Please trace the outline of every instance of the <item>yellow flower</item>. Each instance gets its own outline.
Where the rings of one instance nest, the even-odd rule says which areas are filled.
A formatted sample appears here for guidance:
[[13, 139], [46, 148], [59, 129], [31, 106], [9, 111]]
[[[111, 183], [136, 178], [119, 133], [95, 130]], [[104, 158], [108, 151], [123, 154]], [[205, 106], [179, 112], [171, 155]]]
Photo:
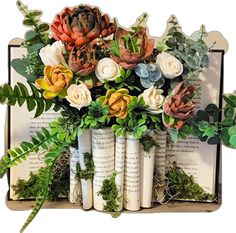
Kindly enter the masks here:
[[52, 99], [58, 96], [63, 97], [65, 97], [66, 93], [66, 89], [69, 85], [73, 77], [73, 72], [69, 69], [62, 65], [59, 65], [55, 66], [45, 66], [44, 71], [44, 78], [37, 79], [35, 82], [36, 87], [40, 89], [44, 90], [43, 95], [45, 99]]
[[128, 111], [127, 113], [127, 108], [130, 103], [132, 100], [132, 96], [128, 95], [129, 91], [128, 90], [123, 88], [116, 91], [117, 90], [112, 89], [107, 91], [106, 95], [103, 101], [103, 105], [109, 105], [110, 109], [109, 108], [110, 117], [112, 117], [114, 116], [118, 118], [123, 119], [127, 117]]

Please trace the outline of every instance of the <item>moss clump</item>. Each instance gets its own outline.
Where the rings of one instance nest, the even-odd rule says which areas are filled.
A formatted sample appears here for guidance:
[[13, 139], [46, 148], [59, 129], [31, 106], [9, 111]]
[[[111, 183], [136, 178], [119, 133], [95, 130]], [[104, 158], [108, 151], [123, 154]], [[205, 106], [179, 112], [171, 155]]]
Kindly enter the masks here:
[[168, 191], [167, 198], [173, 198], [177, 200], [187, 200], [206, 201], [213, 201], [215, 198], [215, 196], [205, 192], [204, 189], [195, 182], [193, 176], [190, 176], [184, 172], [181, 168], [174, 166], [167, 174], [167, 181], [168, 185], [167, 190]]
[[93, 159], [92, 154], [91, 154], [87, 152], [88, 153], [84, 153], [84, 161], [86, 169], [84, 170], [82, 170], [80, 165], [81, 164], [77, 163], [76, 168], [76, 175], [78, 179], [83, 179], [87, 180], [90, 179], [92, 180], [94, 176], [95, 172], [95, 167]]
[[115, 171], [111, 176], [110, 178], [104, 180], [100, 191], [98, 194], [102, 196], [103, 200], [107, 203], [104, 206], [104, 211], [109, 212], [118, 212], [118, 206], [119, 208], [118, 201], [118, 189], [115, 182], [116, 175], [117, 175]]
[[150, 150], [154, 147], [159, 147], [158, 143], [154, 140], [154, 138], [149, 135], [144, 135], [141, 139], [140, 141], [143, 147], [143, 150], [146, 152], [150, 152]]
[[[53, 179], [49, 187], [48, 200], [51, 201], [57, 201], [58, 199], [59, 198], [63, 196], [67, 196], [69, 191], [69, 175], [70, 171], [69, 164], [69, 155], [65, 154], [62, 154], [58, 159], [53, 169]], [[18, 180], [16, 185], [12, 185], [12, 187], [15, 193], [19, 198], [20, 199], [27, 199], [36, 198], [44, 186], [44, 185], [39, 177], [39, 174], [43, 174], [46, 169], [47, 168], [41, 168], [35, 173], [31, 172], [28, 180], [24, 180], [20, 179]]]

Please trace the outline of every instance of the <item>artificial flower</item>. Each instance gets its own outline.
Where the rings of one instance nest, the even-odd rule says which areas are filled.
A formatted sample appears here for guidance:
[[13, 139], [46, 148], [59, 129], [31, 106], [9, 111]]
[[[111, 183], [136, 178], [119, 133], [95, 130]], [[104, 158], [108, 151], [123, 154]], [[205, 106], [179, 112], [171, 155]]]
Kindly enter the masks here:
[[[112, 48], [112, 51], [111, 57], [122, 67], [126, 69], [134, 69], [137, 64], [142, 62], [148, 58], [152, 53], [154, 48], [154, 40], [152, 39], [148, 39], [147, 33], [146, 32], [146, 28], [142, 28], [137, 31], [133, 33], [130, 32], [121, 28], [118, 28], [115, 34], [115, 41], [116, 49]], [[113, 52], [116, 51], [115, 53]], [[112, 47], [112, 43], [111, 46]]]
[[68, 64], [71, 70], [80, 76], [87, 76], [94, 72], [96, 65], [98, 61], [95, 54], [95, 47], [90, 44], [89, 44], [81, 48], [75, 46], [70, 53]]
[[140, 77], [140, 81], [141, 85], [145, 88], [149, 88], [159, 81], [161, 85], [160, 86], [164, 85], [164, 78], [162, 78], [162, 74], [159, 68], [156, 64], [149, 64], [139, 63], [135, 68], [135, 73]]
[[56, 16], [52, 24], [51, 29], [53, 33], [54, 40], [60, 40], [63, 42], [68, 44], [68, 48], [71, 49], [76, 45], [76, 46], [80, 47], [92, 41], [97, 38], [102, 37], [106, 37], [111, 34], [114, 33], [115, 29], [114, 25], [106, 14], [102, 15], [100, 11], [97, 7], [91, 7], [87, 5], [81, 5], [73, 9], [69, 8], [65, 8], [64, 11]]
[[110, 81], [114, 81], [119, 75], [120, 77], [120, 72], [121, 68], [115, 61], [110, 58], [104, 58], [99, 61], [98, 62], [96, 66], [95, 73], [97, 78], [103, 83], [106, 81], [104, 80]]
[[73, 77], [73, 72], [69, 69], [62, 65], [57, 65], [59, 66], [45, 66], [44, 71], [44, 78], [37, 79], [35, 82], [36, 88], [44, 90], [43, 95], [45, 99], [52, 99], [58, 96], [63, 97], [65, 97], [65, 91], [68, 87]]
[[185, 122], [191, 115], [194, 111], [195, 107], [195, 104], [192, 99], [194, 95], [195, 87], [193, 86], [186, 86], [184, 82], [181, 82], [174, 88], [170, 95], [166, 97], [163, 107], [164, 112], [163, 115], [163, 121], [164, 125], [168, 128], [174, 128], [179, 129], [183, 126]]
[[109, 111], [110, 117], [112, 117], [114, 116], [118, 118], [123, 119], [127, 117], [128, 113], [128, 106], [132, 100], [132, 96], [128, 95], [129, 93], [130, 92], [126, 89], [123, 88], [118, 90], [112, 89], [108, 90], [105, 97], [103, 101], [103, 105], [109, 105]]
[[183, 65], [178, 59], [171, 55], [165, 52], [161, 52], [163, 53], [158, 54], [157, 59], [156, 61], [160, 68], [164, 77], [168, 79], [172, 79], [179, 76], [183, 73]]
[[55, 41], [51, 46], [50, 44], [46, 46], [41, 49], [39, 54], [42, 61], [45, 66], [56, 66], [61, 64], [65, 66], [66, 66], [66, 63], [63, 54], [67, 53], [66, 52], [64, 44], [60, 41]]
[[145, 103], [148, 107], [148, 111], [154, 114], [158, 114], [163, 112], [163, 110], [161, 108], [164, 102], [165, 98], [162, 94], [163, 94], [163, 90], [161, 89], [157, 89], [153, 86], [152, 86], [148, 89], [144, 90], [144, 91], [140, 96], [139, 94], [139, 98], [143, 98]]
[[85, 84], [81, 84], [77, 85], [76, 84], [72, 84], [67, 90], [67, 94], [66, 98], [67, 100], [70, 104], [70, 106], [76, 108], [80, 110], [81, 108], [89, 106], [92, 101], [91, 94], [86, 85]]

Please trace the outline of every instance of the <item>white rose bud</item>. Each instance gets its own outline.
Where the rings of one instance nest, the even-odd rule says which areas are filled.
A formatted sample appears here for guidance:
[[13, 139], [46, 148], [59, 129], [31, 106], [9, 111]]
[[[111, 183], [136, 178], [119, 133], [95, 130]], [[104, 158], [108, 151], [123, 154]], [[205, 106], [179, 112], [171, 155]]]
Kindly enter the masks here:
[[163, 94], [163, 90], [161, 89], [157, 89], [153, 86], [151, 86], [151, 87], [145, 90], [138, 98], [143, 97], [144, 100], [146, 105], [148, 105], [148, 109], [151, 113], [156, 114], [162, 113], [164, 111], [161, 108], [164, 102], [165, 98], [162, 94]]
[[76, 84], [72, 84], [67, 90], [67, 94], [66, 98], [68, 102], [69, 102], [71, 107], [74, 107], [80, 110], [80, 109], [84, 107], [89, 106], [92, 101], [91, 94], [86, 85], [85, 84], [81, 84], [77, 85]]
[[65, 54], [66, 53], [65, 46], [61, 41], [57, 41], [52, 44], [53, 45], [48, 45], [44, 47], [41, 49], [39, 54], [42, 61], [45, 66], [54, 66], [62, 64], [62, 65], [67, 66], [67, 65], [63, 56], [63, 54]]
[[103, 58], [98, 62], [96, 66], [95, 73], [98, 79], [103, 83], [106, 81], [104, 80], [110, 81], [114, 81], [119, 75], [120, 77], [120, 72], [121, 68], [115, 61], [110, 58]]
[[183, 66], [181, 62], [178, 59], [171, 55], [165, 52], [161, 52], [163, 53], [158, 54], [156, 63], [158, 64], [162, 72], [164, 77], [168, 79], [172, 79], [179, 76], [183, 73]]

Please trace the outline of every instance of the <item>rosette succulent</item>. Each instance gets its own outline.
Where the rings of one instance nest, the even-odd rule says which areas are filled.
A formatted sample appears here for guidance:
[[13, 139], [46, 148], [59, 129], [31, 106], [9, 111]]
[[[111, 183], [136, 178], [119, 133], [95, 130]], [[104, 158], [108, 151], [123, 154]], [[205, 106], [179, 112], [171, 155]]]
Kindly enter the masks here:
[[159, 81], [161, 82], [159, 86], [160, 87], [164, 84], [164, 80], [162, 77], [162, 73], [156, 64], [149, 64], [139, 63], [135, 68], [135, 73], [140, 77], [140, 81], [143, 87], [145, 88], [149, 88]]
[[122, 67], [126, 69], [134, 69], [137, 64], [142, 62], [148, 58], [152, 53], [154, 48], [154, 41], [153, 39], [149, 39], [146, 32], [147, 28], [139, 28], [137, 31], [133, 32], [128, 31], [121, 28], [118, 28], [115, 34], [115, 40], [110, 42], [111, 55], [112, 59], [113, 59]]
[[194, 95], [195, 87], [193, 86], [186, 86], [184, 82], [181, 82], [175, 87], [170, 95], [166, 97], [163, 107], [164, 112], [163, 115], [163, 121], [164, 125], [168, 128], [172, 128], [179, 129], [183, 126], [186, 120], [190, 117], [193, 112], [195, 108], [195, 104], [192, 99]]
[[88, 45], [83, 46], [83, 48], [78, 48], [80, 47], [75, 46], [70, 53], [68, 64], [71, 70], [80, 76], [87, 76], [94, 72], [96, 65], [98, 61], [96, 57], [96, 48], [90, 44], [86, 44]]
[[128, 113], [128, 106], [132, 100], [133, 97], [129, 95], [128, 96], [129, 92], [127, 89], [123, 88], [118, 90], [112, 89], [108, 90], [105, 97], [103, 99], [103, 105], [108, 105], [109, 107], [109, 111], [110, 117], [112, 117], [114, 116], [118, 118], [123, 119], [127, 117]]
[[52, 99], [58, 96], [63, 97], [65, 97], [66, 93], [66, 89], [68, 88], [71, 81], [73, 77], [73, 72], [69, 69], [62, 65], [57, 65], [59, 66], [45, 66], [44, 73], [44, 78], [37, 79], [35, 82], [36, 88], [44, 90], [43, 95], [45, 99]]
[[68, 45], [68, 48], [72, 49], [71, 48], [76, 45], [76, 46], [80, 47], [100, 37], [105, 37], [113, 33], [115, 30], [114, 24], [110, 20], [107, 14], [103, 15], [97, 7], [91, 7], [87, 5], [81, 5], [75, 8], [65, 8], [64, 11], [56, 16], [52, 24], [51, 29], [53, 33], [54, 40], [60, 40]]

